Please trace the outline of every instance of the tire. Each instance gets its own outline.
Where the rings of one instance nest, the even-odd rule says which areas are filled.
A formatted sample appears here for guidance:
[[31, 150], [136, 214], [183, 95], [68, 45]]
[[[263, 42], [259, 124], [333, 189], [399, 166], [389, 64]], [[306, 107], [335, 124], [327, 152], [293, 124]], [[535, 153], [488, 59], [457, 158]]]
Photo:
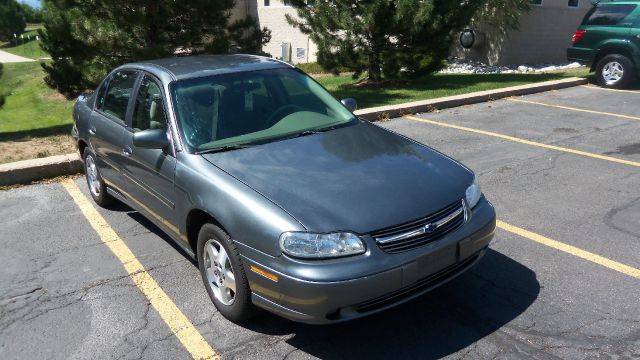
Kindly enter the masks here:
[[102, 207], [106, 207], [113, 204], [116, 200], [116, 199], [106, 192], [106, 186], [99, 172], [99, 170], [96, 164], [96, 156], [88, 147], [83, 150], [83, 157], [85, 169], [85, 177], [89, 188], [89, 192], [95, 203]]
[[634, 79], [635, 70], [633, 62], [630, 59], [623, 55], [615, 54], [604, 56], [598, 63], [596, 67], [596, 77], [599, 84], [606, 88], [613, 88], [617, 89], [625, 87], [630, 82]]
[[198, 266], [207, 292], [214, 305], [223, 316], [232, 322], [239, 323], [249, 320], [260, 311], [251, 303], [251, 294], [245, 271], [238, 251], [227, 233], [219, 227], [211, 223], [207, 223], [201, 227], [198, 237], [197, 254]]

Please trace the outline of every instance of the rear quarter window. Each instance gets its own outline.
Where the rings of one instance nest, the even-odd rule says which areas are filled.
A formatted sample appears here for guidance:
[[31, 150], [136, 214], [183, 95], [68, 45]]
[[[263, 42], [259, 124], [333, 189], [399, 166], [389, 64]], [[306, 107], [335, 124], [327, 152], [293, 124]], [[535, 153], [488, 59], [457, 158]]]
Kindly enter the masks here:
[[638, 6], [634, 4], [599, 4], [601, 5], [594, 6], [586, 15], [583, 21], [582, 25], [590, 25], [613, 26], [618, 25], [623, 20]]

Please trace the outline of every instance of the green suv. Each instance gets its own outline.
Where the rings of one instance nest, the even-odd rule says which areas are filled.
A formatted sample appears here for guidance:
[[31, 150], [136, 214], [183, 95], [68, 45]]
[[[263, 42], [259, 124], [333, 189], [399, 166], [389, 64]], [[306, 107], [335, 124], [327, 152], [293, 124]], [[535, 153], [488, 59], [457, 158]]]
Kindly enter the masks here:
[[591, 66], [591, 71], [595, 71], [598, 82], [604, 87], [613, 88], [622, 88], [639, 75], [640, 67], [640, 1], [613, 1], [604, 3], [595, 3], [585, 16], [583, 22], [573, 36], [573, 46], [567, 52], [569, 61], [576, 61]]

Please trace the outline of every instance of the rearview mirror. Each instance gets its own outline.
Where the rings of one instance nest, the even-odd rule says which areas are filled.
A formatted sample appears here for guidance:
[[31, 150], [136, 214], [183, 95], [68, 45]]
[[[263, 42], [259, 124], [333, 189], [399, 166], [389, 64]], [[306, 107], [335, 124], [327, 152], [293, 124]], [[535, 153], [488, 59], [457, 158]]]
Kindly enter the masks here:
[[341, 102], [349, 111], [353, 112], [357, 110], [357, 103], [355, 99], [351, 98], [345, 98], [347, 99], [342, 99]]
[[165, 130], [159, 129], [151, 129], [147, 130], [141, 131], [134, 133], [133, 138], [133, 145], [140, 148], [158, 149], [162, 149], [168, 146], [169, 142]]

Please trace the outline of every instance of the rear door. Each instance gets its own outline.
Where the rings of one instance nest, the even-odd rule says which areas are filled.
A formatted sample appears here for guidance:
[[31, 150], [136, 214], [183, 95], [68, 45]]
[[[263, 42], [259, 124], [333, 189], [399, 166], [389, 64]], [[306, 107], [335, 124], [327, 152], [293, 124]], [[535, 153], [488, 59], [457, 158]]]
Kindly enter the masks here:
[[121, 189], [123, 182], [121, 171], [124, 162], [123, 145], [127, 111], [139, 72], [134, 70], [121, 70], [112, 74], [102, 85], [99, 90], [94, 110], [89, 123], [89, 140], [97, 158], [97, 165], [103, 178], [109, 186], [117, 190]]
[[175, 198], [174, 185], [174, 174], [176, 163], [175, 154], [172, 145], [165, 149], [155, 149], [137, 148], [133, 143], [133, 134], [137, 132], [152, 129], [163, 129], [170, 140], [170, 135], [166, 107], [166, 98], [163, 93], [161, 82], [146, 73], [141, 80], [135, 99], [132, 103], [131, 119], [124, 131], [123, 151], [126, 155], [123, 171], [126, 191], [139, 208], [146, 212], [170, 230], [178, 234], [175, 224], [173, 211]]

